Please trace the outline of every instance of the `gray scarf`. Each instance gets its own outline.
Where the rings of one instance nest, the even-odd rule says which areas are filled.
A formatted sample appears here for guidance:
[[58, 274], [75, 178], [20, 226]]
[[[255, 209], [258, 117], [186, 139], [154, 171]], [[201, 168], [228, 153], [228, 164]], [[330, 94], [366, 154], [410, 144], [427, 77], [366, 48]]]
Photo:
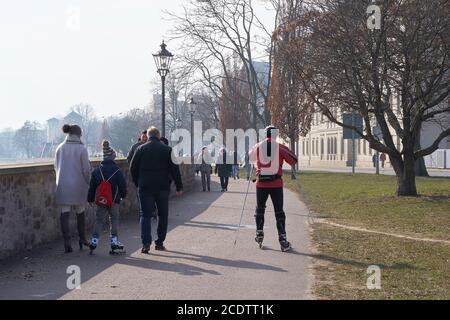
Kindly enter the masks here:
[[67, 144], [83, 144], [80, 137], [76, 135], [69, 135], [71, 134], [67, 135], [65, 142]]

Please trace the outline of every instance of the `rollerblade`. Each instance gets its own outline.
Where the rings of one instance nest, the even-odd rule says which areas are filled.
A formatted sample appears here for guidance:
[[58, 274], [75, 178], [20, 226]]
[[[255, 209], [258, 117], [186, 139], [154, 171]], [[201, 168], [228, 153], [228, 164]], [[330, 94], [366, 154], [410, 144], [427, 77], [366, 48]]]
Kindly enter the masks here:
[[97, 238], [92, 238], [92, 239], [89, 245], [90, 253], [89, 253], [91, 256], [96, 249], [98, 245], [99, 239]]
[[111, 240], [111, 249], [110, 254], [113, 255], [121, 255], [126, 253], [124, 249], [124, 245], [121, 243], [120, 242], [117, 237], [112, 237]]
[[256, 232], [256, 236], [255, 240], [258, 244], [260, 249], [264, 248], [263, 247], [264, 233], [263, 231], [258, 231]]
[[279, 243], [280, 241], [281, 251], [283, 252], [287, 252], [292, 250], [292, 246], [291, 245], [289, 241], [288, 243], [286, 236], [284, 235], [282, 236], [280, 236]]

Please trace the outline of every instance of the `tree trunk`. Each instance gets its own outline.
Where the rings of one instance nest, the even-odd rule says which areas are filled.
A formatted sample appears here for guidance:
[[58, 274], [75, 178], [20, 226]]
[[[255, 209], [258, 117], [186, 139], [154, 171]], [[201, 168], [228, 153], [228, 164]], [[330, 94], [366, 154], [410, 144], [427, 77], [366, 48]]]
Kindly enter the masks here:
[[418, 195], [416, 186], [415, 163], [413, 155], [411, 154], [403, 160], [400, 158], [395, 158], [391, 156], [391, 162], [393, 166], [397, 176], [397, 196], [401, 197], [406, 196], [417, 197]]
[[[415, 161], [415, 170], [416, 176], [425, 177], [429, 177], [429, 174], [425, 165], [425, 162], [423, 157]], [[414, 150], [417, 151], [421, 149], [421, 130], [418, 130], [418, 134], [416, 135], [415, 142], [415, 146]]]
[[415, 170], [416, 176], [423, 177], [429, 177], [429, 175], [428, 171], [426, 167], [424, 158], [419, 158], [415, 163]]

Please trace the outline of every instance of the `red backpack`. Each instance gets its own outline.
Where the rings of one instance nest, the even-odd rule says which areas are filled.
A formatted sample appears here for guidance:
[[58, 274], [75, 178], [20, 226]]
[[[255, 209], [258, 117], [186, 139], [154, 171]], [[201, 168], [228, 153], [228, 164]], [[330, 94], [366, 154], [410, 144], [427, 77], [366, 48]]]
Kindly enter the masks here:
[[104, 177], [101, 168], [99, 168], [102, 178], [103, 181], [100, 183], [96, 190], [96, 205], [108, 208], [112, 208], [113, 204], [112, 186], [111, 185], [110, 180], [119, 170], [119, 169], [107, 180], [106, 181]]

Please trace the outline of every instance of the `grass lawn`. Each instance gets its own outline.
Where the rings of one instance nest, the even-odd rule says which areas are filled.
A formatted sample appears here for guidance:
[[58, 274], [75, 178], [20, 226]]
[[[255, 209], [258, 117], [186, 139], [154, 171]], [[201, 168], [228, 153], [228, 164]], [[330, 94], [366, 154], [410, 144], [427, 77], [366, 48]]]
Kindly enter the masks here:
[[[443, 243], [429, 243], [349, 230], [324, 224], [314, 224], [313, 229], [313, 242], [318, 255], [315, 263], [316, 285], [314, 289], [318, 298], [333, 299], [450, 299], [450, 245]], [[395, 176], [355, 175], [336, 173], [303, 173], [296, 182], [285, 178], [287, 187], [301, 194], [314, 214], [331, 222], [373, 230], [422, 238], [450, 240], [450, 179], [418, 178], [417, 182], [418, 190], [421, 196], [417, 198], [395, 198], [396, 183]], [[368, 290], [366, 286], [367, 276], [366, 271], [369, 265], [378, 265], [382, 271], [382, 290]]]

